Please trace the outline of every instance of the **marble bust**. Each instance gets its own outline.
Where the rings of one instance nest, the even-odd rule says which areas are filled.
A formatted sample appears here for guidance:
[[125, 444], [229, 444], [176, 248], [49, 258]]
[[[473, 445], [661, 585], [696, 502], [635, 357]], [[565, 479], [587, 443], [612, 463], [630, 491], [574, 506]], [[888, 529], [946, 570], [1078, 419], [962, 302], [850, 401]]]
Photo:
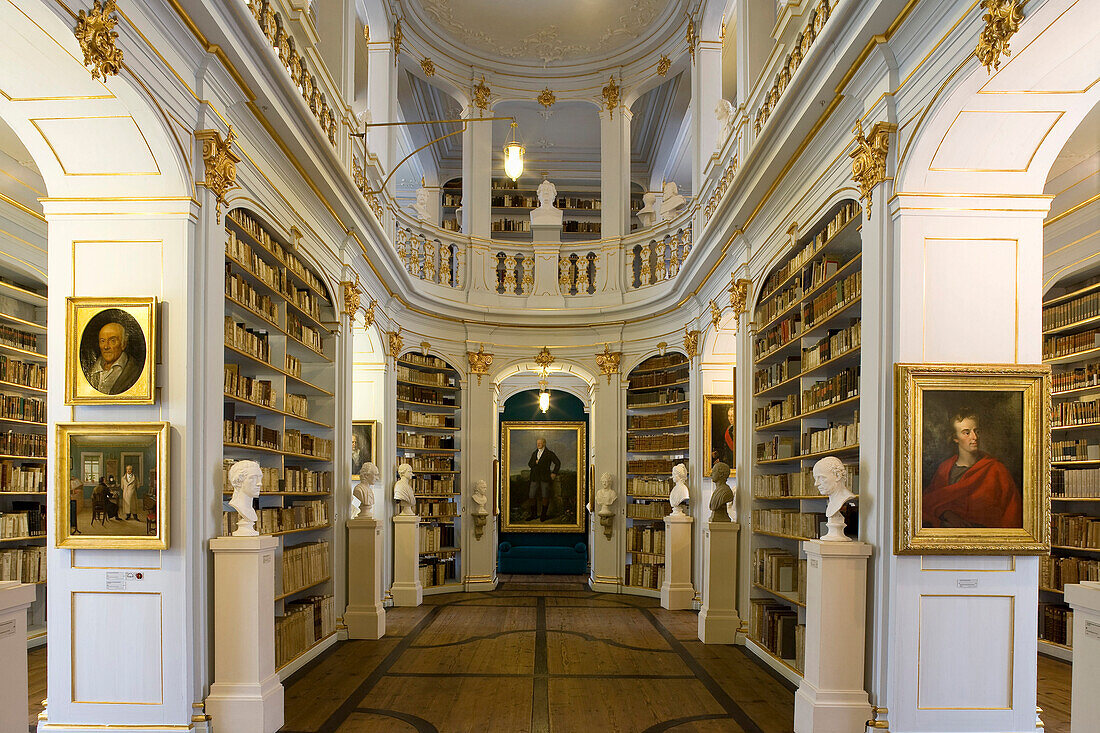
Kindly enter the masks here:
[[425, 221], [429, 220], [431, 216], [429, 209], [429, 205], [431, 193], [428, 188], [423, 185], [417, 189], [414, 209], [418, 218]]
[[[714, 488], [710, 499], [709, 506], [711, 513], [710, 522], [724, 522], [737, 521], [737, 512], [735, 503], [736, 492], [727, 482], [731, 474], [730, 466], [720, 461], [714, 464], [711, 471], [711, 478], [714, 484]], [[733, 516], [729, 515], [728, 507], [733, 504]]]
[[367, 462], [360, 469], [360, 481], [354, 488], [349, 516], [349, 520], [361, 516], [366, 519], [374, 519], [373, 508], [375, 500], [373, 487], [380, 477], [380, 471], [375, 464]]
[[476, 515], [487, 515], [488, 511], [486, 507], [488, 499], [487, 488], [488, 488], [486, 480], [478, 480], [475, 483], [471, 496], [471, 498], [475, 506], [473, 513]]
[[406, 463], [402, 463], [398, 468], [399, 479], [395, 483], [393, 490], [393, 499], [399, 504], [399, 514], [406, 515], [411, 515], [415, 514], [416, 504], [416, 499], [412, 484], [413, 475], [413, 470], [410, 464]]
[[252, 460], [243, 460], [235, 462], [229, 469], [228, 476], [230, 483], [233, 488], [233, 494], [229, 503], [238, 515], [238, 521], [233, 536], [258, 536], [255, 526], [257, 516], [252, 501], [259, 496], [263, 475], [259, 464]]
[[612, 534], [613, 522], [615, 513], [611, 506], [617, 501], [618, 495], [612, 487], [613, 477], [610, 472], [604, 472], [600, 478], [600, 486], [595, 495], [595, 502], [597, 509], [597, 515], [604, 530], [605, 535], [609, 540]]
[[554, 205], [557, 194], [556, 186], [545, 178], [537, 188], [537, 194], [539, 201], [539, 207], [533, 210], [530, 215], [531, 225], [543, 225], [562, 226], [563, 212]]
[[716, 118], [719, 125], [717, 143], [717, 147], [720, 151], [732, 132], [734, 124], [734, 108], [731, 102], [725, 99], [720, 99], [717, 104], [715, 111]]
[[643, 208], [638, 211], [636, 215], [642, 228], [648, 228], [652, 226], [656, 223], [657, 215], [656, 203], [657, 195], [652, 192], [647, 192], [642, 195], [643, 204]]
[[852, 541], [844, 533], [845, 521], [840, 512], [844, 504], [854, 496], [849, 487], [849, 475], [847, 469], [841, 461], [834, 456], [828, 456], [816, 462], [813, 467], [814, 485], [821, 494], [828, 497], [826, 511], [828, 532], [822, 539], [824, 541]]
[[688, 470], [685, 464], [681, 463], [673, 466], [672, 473], [672, 478], [674, 485], [669, 496], [669, 502], [672, 507], [672, 515], [685, 515], [685, 507], [689, 501], [689, 491], [687, 485]]
[[667, 221], [675, 217], [678, 213], [686, 204], [686, 198], [679, 194], [677, 184], [672, 181], [667, 181], [663, 187], [663, 196], [661, 208], [661, 219]]

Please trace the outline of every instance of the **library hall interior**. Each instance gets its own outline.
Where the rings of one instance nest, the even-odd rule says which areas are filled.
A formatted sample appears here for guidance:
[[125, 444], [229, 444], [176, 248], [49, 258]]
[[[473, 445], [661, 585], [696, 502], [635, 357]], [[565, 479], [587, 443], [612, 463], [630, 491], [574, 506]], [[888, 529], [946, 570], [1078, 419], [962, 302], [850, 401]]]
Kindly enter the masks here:
[[0, 0], [0, 733], [1098, 733], [1100, 722], [1100, 3], [1076, 0]]

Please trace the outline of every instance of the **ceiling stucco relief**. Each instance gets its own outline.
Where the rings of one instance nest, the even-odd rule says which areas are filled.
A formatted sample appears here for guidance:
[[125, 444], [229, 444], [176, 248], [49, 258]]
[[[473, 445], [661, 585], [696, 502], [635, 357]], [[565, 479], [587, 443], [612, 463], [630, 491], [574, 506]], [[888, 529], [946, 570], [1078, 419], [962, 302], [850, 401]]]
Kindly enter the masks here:
[[566, 59], [582, 59], [611, 55], [638, 40], [651, 26], [662, 18], [671, 0], [633, 0], [628, 4], [618, 0], [514, 0], [507, 5], [508, 12], [502, 14], [499, 0], [412, 0], [412, 4], [418, 4], [437, 31], [459, 46], [466, 46], [492, 56], [540, 61], [545, 64]]

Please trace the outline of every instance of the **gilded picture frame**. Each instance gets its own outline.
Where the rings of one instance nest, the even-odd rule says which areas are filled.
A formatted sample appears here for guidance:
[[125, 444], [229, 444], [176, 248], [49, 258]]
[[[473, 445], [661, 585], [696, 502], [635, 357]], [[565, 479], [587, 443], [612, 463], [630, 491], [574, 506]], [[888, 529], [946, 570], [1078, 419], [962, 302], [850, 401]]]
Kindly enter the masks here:
[[[500, 466], [501, 532], [567, 532], [580, 533], [584, 531], [588, 473], [585, 423], [568, 421], [501, 421], [502, 456]], [[547, 449], [555, 454], [560, 462], [557, 473], [546, 488], [540, 485], [532, 488], [530, 461], [537, 450], [538, 438], [545, 438]]]
[[[735, 472], [737, 464], [736, 445], [736, 416], [732, 420], [728, 417], [736, 408], [735, 397], [731, 395], [704, 395], [704, 428], [703, 432], [705, 465], [704, 474], [708, 476], [714, 463], [719, 460], [726, 463]], [[728, 445], [731, 441], [733, 446]]]
[[127, 298], [68, 297], [66, 303], [65, 403], [69, 405], [108, 404], [153, 404], [155, 400], [155, 367], [157, 356], [157, 301], [155, 297]]
[[[55, 548], [142, 549], [164, 550], [169, 548], [169, 448], [170, 422], [97, 423], [57, 423], [55, 478]], [[117, 477], [101, 475], [97, 478], [84, 475], [81, 456], [94, 452], [106, 466], [108, 456], [141, 453], [145, 470], [138, 476], [136, 485], [120, 483]], [[72, 514], [78, 503], [84, 505], [78, 514]], [[81, 492], [82, 502], [77, 502], [75, 492]]]
[[1050, 370], [1048, 365], [944, 364], [895, 364], [896, 432], [895, 553], [900, 554], [1047, 554], [1050, 550]]
[[[360, 468], [367, 462], [377, 464], [377, 446], [378, 424], [377, 420], [352, 420], [351, 443], [349, 450], [351, 461], [351, 478], [357, 482], [360, 478]], [[356, 450], [356, 443], [358, 443], [362, 458], [357, 457]]]

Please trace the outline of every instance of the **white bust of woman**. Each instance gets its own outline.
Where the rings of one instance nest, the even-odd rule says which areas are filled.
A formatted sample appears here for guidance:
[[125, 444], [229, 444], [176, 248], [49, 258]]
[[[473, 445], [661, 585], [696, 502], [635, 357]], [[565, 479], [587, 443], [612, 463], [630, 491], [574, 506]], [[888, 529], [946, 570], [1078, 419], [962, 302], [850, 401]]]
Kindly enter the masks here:
[[595, 498], [597, 513], [601, 518], [613, 515], [612, 505], [617, 501], [617, 494], [612, 487], [613, 477], [610, 472], [604, 472], [600, 478], [600, 488], [596, 491]]
[[685, 515], [685, 507], [689, 501], [689, 493], [686, 481], [688, 476], [687, 468], [685, 464], [681, 463], [673, 466], [672, 473], [672, 478], [674, 485], [669, 496], [669, 502], [672, 507], [674, 515]]
[[661, 208], [661, 216], [662, 220], [669, 220], [675, 217], [681, 208], [686, 204], [686, 200], [683, 196], [679, 194], [677, 184], [673, 181], [668, 181], [664, 184], [663, 191], [663, 198]]
[[563, 212], [554, 205], [557, 193], [556, 185], [545, 179], [538, 185], [537, 194], [539, 201], [539, 207], [533, 210], [530, 216], [532, 224], [560, 226], [562, 222]]
[[412, 484], [412, 480], [414, 476], [412, 466], [407, 463], [402, 463], [398, 468], [399, 478], [394, 486], [393, 493], [393, 498], [399, 504], [400, 514], [409, 515], [415, 514], [416, 500]]
[[258, 536], [255, 526], [257, 516], [252, 501], [259, 496], [263, 475], [259, 464], [252, 460], [244, 460], [234, 463], [229, 470], [228, 477], [234, 492], [229, 503], [238, 515], [238, 524], [232, 536]]
[[849, 475], [847, 469], [841, 461], [834, 456], [828, 456], [816, 462], [813, 468], [814, 484], [820, 494], [828, 496], [826, 511], [828, 532], [822, 541], [852, 541], [844, 533], [845, 521], [840, 512], [844, 504], [855, 496], [848, 487]]
[[360, 469], [360, 480], [353, 490], [353, 497], [349, 514], [349, 519], [354, 519], [360, 516], [366, 519], [373, 519], [373, 508], [375, 501], [373, 487], [380, 477], [380, 471], [375, 464], [369, 462], [362, 465]]

